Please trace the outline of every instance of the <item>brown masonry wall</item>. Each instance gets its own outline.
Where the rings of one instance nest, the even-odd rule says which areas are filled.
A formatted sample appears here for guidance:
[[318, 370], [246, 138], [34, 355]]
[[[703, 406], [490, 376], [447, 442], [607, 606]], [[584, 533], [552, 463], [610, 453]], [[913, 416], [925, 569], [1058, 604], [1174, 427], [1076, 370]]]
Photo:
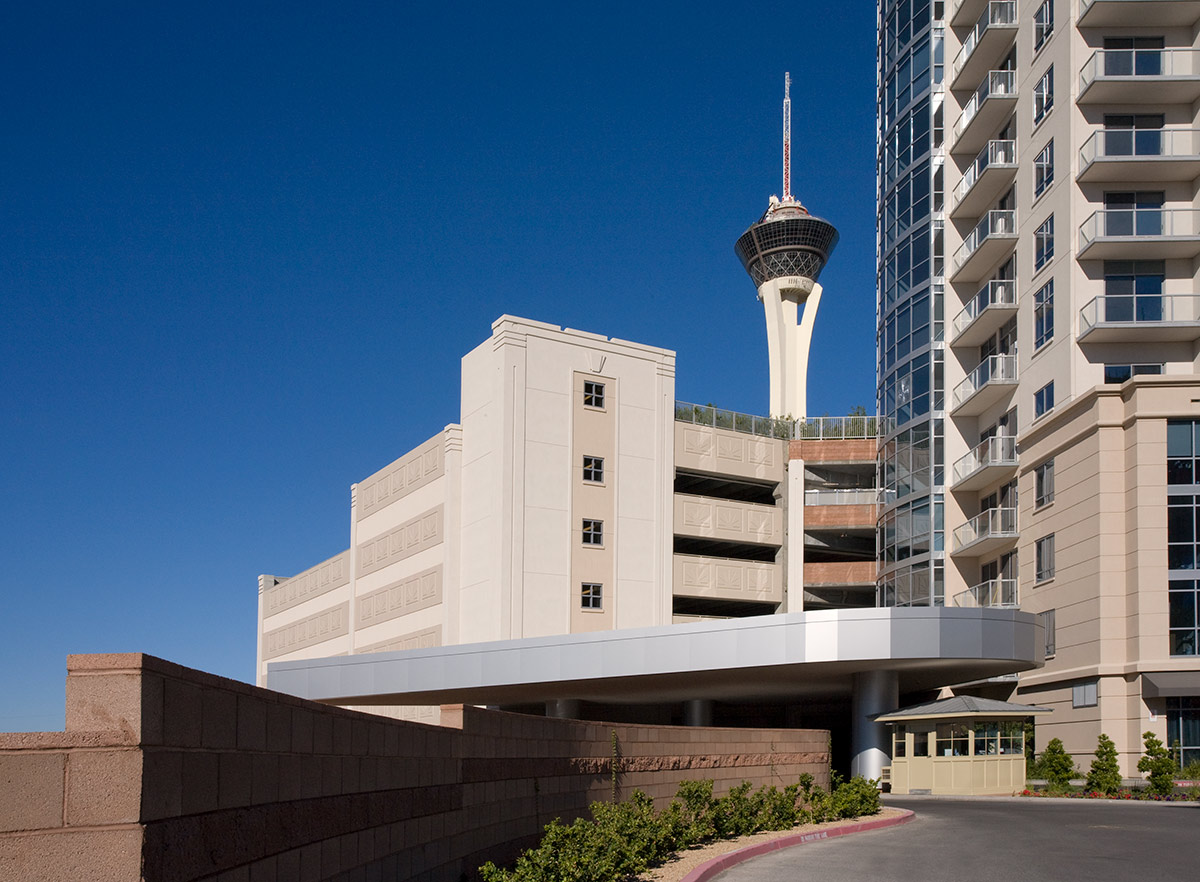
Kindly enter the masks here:
[[861, 439], [849, 440], [835, 439], [833, 440], [790, 440], [789, 445], [789, 459], [802, 459], [812, 463], [833, 462], [875, 462], [878, 443], [873, 439]]
[[622, 798], [638, 787], [665, 805], [682, 779], [714, 778], [718, 793], [745, 779], [758, 784], [794, 782], [805, 771], [828, 784], [828, 733], [823, 730], [693, 728], [605, 724], [524, 716], [458, 706], [444, 707], [442, 727], [394, 720], [308, 702], [138, 654], [71, 656], [68, 660], [65, 732], [0, 734], [0, 880], [96, 882], [260, 882], [405, 879], [457, 881], [487, 859], [508, 860], [554, 817], [569, 819], [585, 813], [588, 803], [613, 797], [615, 741], [617, 795]]

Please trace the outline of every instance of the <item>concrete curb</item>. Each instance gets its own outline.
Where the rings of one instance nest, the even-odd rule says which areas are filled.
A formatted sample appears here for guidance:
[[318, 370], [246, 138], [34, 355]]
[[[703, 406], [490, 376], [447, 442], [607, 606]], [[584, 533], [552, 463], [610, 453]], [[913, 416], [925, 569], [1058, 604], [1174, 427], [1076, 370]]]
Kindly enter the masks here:
[[781, 849], [856, 833], [896, 826], [912, 821], [915, 816], [913, 811], [904, 809], [902, 815], [892, 817], [850, 823], [842, 826], [792, 835], [753, 845], [715, 857], [695, 868], [684, 877], [682, 882], [706, 882], [725, 870], [750, 859]]

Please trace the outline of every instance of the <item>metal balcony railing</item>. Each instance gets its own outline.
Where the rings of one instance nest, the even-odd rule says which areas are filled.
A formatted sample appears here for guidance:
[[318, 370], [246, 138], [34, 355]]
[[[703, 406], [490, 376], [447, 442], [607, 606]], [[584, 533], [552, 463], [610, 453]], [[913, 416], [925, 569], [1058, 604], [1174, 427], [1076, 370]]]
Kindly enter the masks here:
[[985, 440], [975, 448], [955, 462], [953, 469], [953, 482], [958, 483], [985, 468], [996, 466], [1016, 466], [1018, 462], [1017, 457], [1015, 436], [995, 436]]
[[840, 417], [814, 417], [795, 420], [751, 415], [718, 408], [712, 405], [700, 405], [675, 401], [675, 421], [724, 429], [742, 433], [785, 440], [795, 439], [812, 440], [876, 439], [880, 420], [873, 416], [859, 415]]
[[813, 417], [795, 421], [793, 438], [809, 440], [873, 439], [878, 436], [879, 422], [875, 416], [848, 416], [844, 417]]
[[996, 382], [1015, 383], [1017, 379], [1017, 363], [1015, 354], [988, 356], [954, 389], [952, 406], [956, 407], [965, 402], [990, 383]]
[[990, 236], [1016, 234], [1015, 210], [991, 210], [981, 218], [978, 224], [966, 237], [954, 256], [954, 270], [960, 269]]
[[1095, 297], [1080, 310], [1081, 335], [1095, 327], [1110, 323], [1150, 325], [1168, 323], [1200, 323], [1200, 295], [1191, 294], [1181, 295], [1152, 295], [1131, 294], [1127, 295], [1103, 295]]
[[955, 127], [955, 136], [959, 137], [975, 117], [983, 104], [989, 97], [1010, 96], [1015, 95], [1015, 72], [1011, 70], [991, 70], [987, 75], [979, 87], [964, 106]]
[[877, 505], [879, 497], [878, 489], [873, 488], [864, 488], [860, 489], [807, 489], [804, 493], [804, 502], [805, 506], [828, 505]]
[[1080, 165], [1081, 171], [1097, 160], [1108, 159], [1112, 160], [1153, 157], [1170, 158], [1184, 158], [1200, 156], [1200, 129], [1165, 128], [1161, 129], [1140, 129], [1125, 128], [1097, 130], [1086, 140], [1080, 150]]
[[976, 321], [986, 308], [997, 306], [1016, 306], [1015, 282], [1011, 280], [992, 280], [982, 287], [979, 291], [953, 319], [952, 339]]
[[1019, 606], [1018, 593], [1018, 582], [1014, 579], [992, 579], [978, 584], [954, 596], [954, 606], [976, 608], [981, 607], [1004, 608], [1015, 608]]
[[1018, 535], [1017, 526], [1017, 509], [1009, 507], [997, 507], [986, 510], [954, 530], [954, 546], [956, 551], [964, 549], [976, 543], [987, 539], [1014, 538]]
[[1084, 91], [1095, 81], [1110, 78], [1144, 77], [1151, 78], [1193, 77], [1200, 74], [1200, 50], [1181, 48], [1154, 48], [1150, 49], [1100, 49], [1095, 51], [1084, 64], [1080, 73], [1080, 93]]
[[981, 175], [987, 168], [995, 166], [1015, 166], [1015, 140], [993, 140], [989, 142], [965, 171], [954, 192], [955, 203], [960, 202], [975, 185]]
[[963, 41], [962, 46], [953, 63], [953, 76], [957, 76], [976, 49], [987, 30], [993, 26], [1015, 26], [1017, 22], [1016, 0], [991, 0], [972, 30]]
[[1131, 239], [1142, 237], [1196, 237], [1200, 231], [1200, 210], [1188, 208], [1167, 208], [1157, 207], [1139, 208], [1131, 207], [1100, 209], [1089, 216], [1080, 227], [1080, 250], [1082, 251], [1096, 239], [1105, 238], [1127, 237]]

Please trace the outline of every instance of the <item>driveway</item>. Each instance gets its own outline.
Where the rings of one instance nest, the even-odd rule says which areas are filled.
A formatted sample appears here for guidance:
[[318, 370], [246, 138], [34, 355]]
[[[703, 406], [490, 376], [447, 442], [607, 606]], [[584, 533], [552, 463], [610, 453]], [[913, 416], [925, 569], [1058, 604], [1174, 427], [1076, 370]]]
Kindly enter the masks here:
[[784, 849], [740, 864], [716, 877], [721, 882], [779, 882], [809, 880], [828, 882], [960, 882], [964, 880], [1001, 880], [1005, 882], [1100, 882], [1104, 880], [1179, 880], [1200, 878], [1200, 804], [1142, 804], [1094, 800], [1050, 801], [1040, 799], [970, 800], [886, 798], [886, 805], [915, 810], [918, 817], [908, 824]]

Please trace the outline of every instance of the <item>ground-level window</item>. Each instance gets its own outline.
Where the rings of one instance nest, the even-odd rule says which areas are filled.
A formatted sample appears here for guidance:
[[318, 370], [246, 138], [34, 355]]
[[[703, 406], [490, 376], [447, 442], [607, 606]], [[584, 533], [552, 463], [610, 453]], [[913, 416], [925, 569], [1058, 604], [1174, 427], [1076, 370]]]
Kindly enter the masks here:
[[974, 755], [1018, 755], [1024, 752], [1023, 737], [1023, 724], [1019, 721], [979, 721], [975, 723], [974, 742]]
[[1182, 697], [1167, 698], [1167, 746], [1172, 747], [1177, 743], [1180, 748], [1180, 760], [1182, 765], [1200, 761], [1200, 696], [1186, 696]]
[[893, 750], [892, 755], [893, 759], [898, 758], [902, 758], [906, 756], [906, 728], [902, 724], [895, 727]]
[[602, 609], [603, 588], [601, 583], [584, 582], [581, 586], [581, 608], [585, 609], [598, 610]]
[[937, 725], [937, 756], [970, 756], [970, 730], [966, 723], [946, 723]]

